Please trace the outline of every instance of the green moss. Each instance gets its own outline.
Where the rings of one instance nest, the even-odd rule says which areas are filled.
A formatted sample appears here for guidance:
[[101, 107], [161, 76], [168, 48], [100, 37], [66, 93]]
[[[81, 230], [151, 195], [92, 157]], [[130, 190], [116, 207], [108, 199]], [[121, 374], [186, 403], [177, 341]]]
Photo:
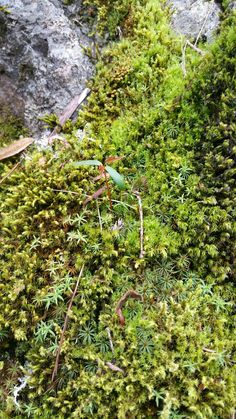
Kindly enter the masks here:
[[[168, 24], [168, 13], [159, 1], [132, 2], [132, 28], [122, 40], [111, 45], [104, 53], [92, 84], [92, 94], [73, 131], [66, 136], [70, 147], [58, 143], [50, 150], [35, 152], [25, 160], [21, 168], [0, 184], [1, 261], [0, 338], [2, 377], [2, 411], [7, 417], [152, 418], [228, 418], [235, 407], [235, 340], [233, 336], [233, 255], [234, 247], [233, 201], [235, 197], [233, 187], [233, 107], [235, 87], [233, 81], [235, 64], [234, 51], [235, 39], [233, 17], [226, 17], [219, 37], [213, 46], [200, 45], [206, 54], [202, 59], [191, 49], [186, 51], [187, 77], [183, 77], [181, 66], [181, 40], [172, 33]], [[125, 176], [128, 186], [125, 192], [112, 188], [113, 210], [105, 195], [83, 207], [84, 199], [98, 189], [93, 168], [73, 168], [69, 163], [76, 160], [93, 159], [103, 160], [110, 155], [125, 157], [116, 163], [118, 171]], [[51, 377], [68, 303], [83, 263], [85, 268], [73, 306], [61, 353], [58, 374], [52, 385]], [[18, 412], [12, 401], [11, 392], [20, 374], [11, 375], [11, 363], [27, 373], [31, 370], [29, 384], [19, 397], [21, 404]], [[128, 300], [122, 310], [127, 324], [122, 328], [115, 313], [117, 302], [128, 289], [134, 289], [143, 296], [143, 301]], [[141, 195], [144, 218], [144, 259], [139, 259], [140, 249], [139, 234], [140, 222], [137, 198], [132, 191], [139, 189]], [[111, 331], [114, 349], [112, 354], [106, 327]], [[117, 365], [123, 372], [112, 371], [107, 361]], [[108, 3], [104, 2], [108, 21], [112, 16]], [[122, 9], [127, 3], [119, 0], [118, 5]], [[122, 227], [119, 231], [116, 227], [119, 219]], [[84, 129], [83, 137], [76, 129]]]
[[1, 108], [0, 123], [0, 148], [19, 138], [21, 134], [22, 135], [26, 134], [26, 130], [24, 127], [22, 120], [9, 113], [9, 111], [2, 109]]

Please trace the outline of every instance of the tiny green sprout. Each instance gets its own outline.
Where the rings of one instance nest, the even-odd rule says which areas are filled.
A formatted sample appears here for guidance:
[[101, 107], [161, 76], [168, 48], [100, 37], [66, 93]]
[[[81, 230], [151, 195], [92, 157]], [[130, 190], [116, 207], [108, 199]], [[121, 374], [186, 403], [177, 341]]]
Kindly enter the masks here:
[[[80, 161], [72, 163], [72, 167], [78, 168], [84, 166], [98, 166], [98, 171], [99, 169], [100, 175], [94, 180], [104, 179], [106, 185], [105, 189], [107, 192], [108, 197], [110, 206], [112, 209], [112, 204], [110, 188], [108, 181], [109, 176], [117, 186], [121, 189], [125, 189], [126, 187], [124, 179], [116, 170], [106, 163], [112, 163], [123, 158], [120, 157], [112, 156], [106, 159], [104, 164], [98, 160], [88, 160]], [[100, 188], [100, 189], [96, 191], [93, 195], [84, 202], [84, 206], [92, 199], [97, 199], [99, 195], [104, 192], [104, 188]]]

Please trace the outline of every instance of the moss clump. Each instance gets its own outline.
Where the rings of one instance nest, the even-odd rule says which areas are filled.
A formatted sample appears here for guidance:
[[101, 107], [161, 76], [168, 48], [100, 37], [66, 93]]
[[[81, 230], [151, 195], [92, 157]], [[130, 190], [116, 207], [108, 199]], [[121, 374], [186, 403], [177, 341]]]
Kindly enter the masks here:
[[[187, 79], [183, 77], [181, 67], [181, 41], [169, 29], [167, 12], [159, 2], [147, 0], [142, 2], [133, 2], [134, 26], [128, 37], [107, 49], [98, 65], [89, 102], [78, 121], [77, 128], [84, 128], [84, 135], [75, 129], [68, 137], [69, 146], [55, 145], [54, 150], [38, 151], [26, 159], [22, 169], [8, 178], [1, 186], [1, 259], [0, 312], [2, 412], [8, 417], [151, 418], [227, 418], [235, 406], [235, 341], [233, 337], [233, 209], [232, 158], [234, 147], [232, 141], [233, 123], [233, 76], [235, 35], [233, 31], [234, 18], [226, 17], [217, 42], [207, 50], [204, 58], [196, 56], [195, 50], [187, 50]], [[83, 207], [84, 199], [99, 187], [94, 181], [92, 168], [73, 169], [71, 161], [89, 159], [105, 160], [108, 155], [124, 156], [117, 164], [118, 171], [124, 175], [129, 186], [126, 191], [112, 190], [113, 207], [111, 211], [105, 195]], [[85, 268], [73, 306], [61, 354], [58, 373], [55, 382], [50, 382], [68, 303], [83, 263]], [[143, 301], [128, 300], [123, 310], [127, 325], [121, 328], [114, 310], [120, 298], [128, 289], [134, 289], [143, 296]], [[20, 408], [16, 408], [11, 397], [11, 391], [20, 374], [30, 374], [29, 384], [19, 396]], [[133, 192], [138, 189], [141, 193], [144, 216], [144, 239], [145, 257], [140, 259], [139, 229], [140, 225], [137, 199]], [[112, 352], [106, 328], [111, 331], [114, 348]], [[111, 364], [119, 367], [121, 371], [110, 370]], [[228, 188], [229, 200], [225, 194], [224, 187]], [[12, 365], [16, 371], [12, 376]]]
[[1, 109], [0, 122], [0, 148], [4, 147], [12, 141], [16, 140], [21, 136], [19, 135], [23, 135], [26, 133], [26, 129], [24, 127], [22, 120], [11, 114], [8, 110], [4, 109]]

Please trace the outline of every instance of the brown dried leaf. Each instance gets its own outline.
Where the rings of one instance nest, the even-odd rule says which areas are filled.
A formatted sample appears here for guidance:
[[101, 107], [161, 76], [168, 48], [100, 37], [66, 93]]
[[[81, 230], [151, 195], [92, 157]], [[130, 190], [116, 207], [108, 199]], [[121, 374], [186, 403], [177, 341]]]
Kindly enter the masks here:
[[90, 196], [83, 202], [83, 206], [84, 206], [89, 202], [94, 199], [96, 200], [103, 192], [107, 189], [106, 186], [103, 187], [97, 190], [94, 194]]
[[116, 372], [120, 372], [124, 374], [124, 370], [115, 365], [110, 362], [106, 362], [106, 364], [111, 370]]
[[19, 153], [25, 149], [31, 144], [33, 143], [34, 139], [29, 137], [30, 138], [23, 138], [19, 140], [16, 141], [8, 146], [1, 149], [0, 150], [0, 160], [6, 159]]

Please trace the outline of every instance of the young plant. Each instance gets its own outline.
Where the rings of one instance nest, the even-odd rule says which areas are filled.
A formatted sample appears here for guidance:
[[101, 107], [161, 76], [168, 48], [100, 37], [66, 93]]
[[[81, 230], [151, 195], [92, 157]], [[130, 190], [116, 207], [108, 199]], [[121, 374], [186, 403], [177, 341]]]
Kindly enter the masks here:
[[99, 189], [95, 192], [92, 196], [85, 200], [84, 205], [92, 199], [96, 199], [100, 195], [106, 190], [109, 201], [110, 207], [111, 209], [112, 207], [111, 192], [108, 180], [109, 176], [120, 189], [125, 189], [126, 187], [123, 176], [122, 176], [113, 168], [106, 163], [111, 163], [123, 159], [120, 157], [111, 156], [106, 159], [104, 164], [98, 160], [86, 160], [73, 163], [72, 166], [76, 168], [83, 166], [98, 166], [98, 171], [99, 169], [100, 175], [94, 179], [97, 180], [104, 178], [106, 186]]

